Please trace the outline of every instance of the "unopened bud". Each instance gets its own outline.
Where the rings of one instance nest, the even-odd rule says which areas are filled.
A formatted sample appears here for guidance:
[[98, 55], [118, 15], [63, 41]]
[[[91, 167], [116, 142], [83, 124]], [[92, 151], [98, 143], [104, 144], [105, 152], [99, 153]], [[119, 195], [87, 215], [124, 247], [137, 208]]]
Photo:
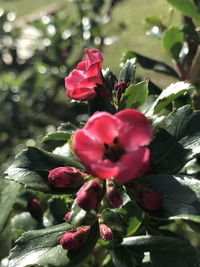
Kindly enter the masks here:
[[116, 84], [115, 87], [115, 88], [117, 95], [118, 100], [120, 100], [121, 96], [125, 91], [127, 87], [128, 87], [126, 82], [120, 82]]
[[100, 233], [101, 238], [107, 241], [108, 241], [112, 240], [113, 236], [113, 234], [111, 228], [110, 229], [107, 225], [103, 224], [101, 224], [99, 225]]
[[41, 219], [42, 217], [43, 211], [42, 213], [42, 208], [40, 204], [40, 201], [37, 199], [32, 199], [30, 200], [29, 201], [27, 207], [27, 209], [31, 215], [31, 216], [37, 220]]
[[102, 196], [103, 190], [103, 184], [98, 180], [100, 179], [94, 179], [85, 183], [80, 189], [77, 193], [77, 202], [80, 207], [85, 210], [88, 211], [92, 209], [95, 209]]
[[66, 213], [64, 217], [64, 221], [65, 219], [68, 223], [70, 221], [70, 217], [71, 213], [70, 211]]
[[152, 189], [150, 185], [144, 184], [134, 184], [132, 187], [132, 191], [134, 195], [136, 200], [146, 209], [150, 211], [154, 211], [158, 210], [161, 206], [162, 202], [162, 199], [159, 193]]
[[81, 226], [74, 229], [68, 231], [63, 235], [60, 238], [60, 244], [62, 245], [63, 249], [71, 250], [80, 246], [85, 242], [88, 236], [90, 230], [90, 226]]
[[111, 180], [106, 180], [108, 181], [106, 185], [106, 195], [110, 205], [113, 208], [118, 208], [122, 203], [122, 199], [116, 186]]
[[82, 184], [83, 182], [83, 174], [77, 169], [73, 167], [59, 167], [54, 169], [53, 169], [49, 172], [48, 179], [51, 184], [55, 187], [62, 188], [74, 188]]

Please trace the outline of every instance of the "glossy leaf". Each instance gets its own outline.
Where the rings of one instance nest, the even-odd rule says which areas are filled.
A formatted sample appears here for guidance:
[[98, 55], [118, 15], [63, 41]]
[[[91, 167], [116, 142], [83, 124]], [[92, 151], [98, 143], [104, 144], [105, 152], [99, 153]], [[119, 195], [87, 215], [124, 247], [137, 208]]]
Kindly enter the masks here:
[[184, 38], [183, 34], [179, 28], [180, 27], [175, 26], [171, 26], [171, 27], [167, 29], [164, 33], [163, 38], [163, 45], [167, 53], [173, 58], [178, 61], [180, 52], [182, 48], [183, 44]]
[[132, 59], [127, 59], [126, 61], [122, 67], [122, 68], [119, 75], [119, 81], [122, 81], [128, 83], [126, 84], [130, 84], [134, 82], [135, 78], [136, 61], [136, 58], [130, 58]]
[[154, 166], [154, 169], [157, 173], [168, 174], [174, 173], [178, 171], [189, 161], [194, 158], [198, 156], [200, 152], [200, 111], [193, 111], [190, 106], [185, 106], [173, 112], [166, 117], [161, 122], [157, 127], [158, 128], [154, 138], [150, 145], [151, 155], [151, 160]]
[[61, 193], [61, 194], [69, 192], [75, 192], [71, 190], [58, 189], [50, 185], [48, 181], [48, 171], [54, 168], [64, 166], [72, 166], [77, 168], [82, 169], [82, 165], [77, 162], [67, 158], [39, 149], [35, 147], [29, 147], [24, 150], [19, 154], [17, 155], [15, 160], [13, 164], [8, 168], [6, 172], [7, 176], [5, 178], [9, 180], [12, 180], [21, 184], [28, 188], [35, 190], [40, 191], [47, 193]]
[[175, 82], [177, 83], [173, 83], [165, 89], [163, 90], [159, 96], [154, 102], [149, 111], [149, 112], [145, 115], [150, 116], [153, 114], [159, 113], [163, 109], [169, 104], [173, 102], [173, 100], [174, 100], [180, 96], [183, 95], [188, 92], [192, 89], [192, 85], [190, 83], [182, 82]]
[[132, 237], [124, 238], [122, 245], [126, 248], [132, 249], [136, 252], [150, 252], [152, 264], [156, 267], [181, 267], [196, 266], [198, 259], [197, 253], [193, 247], [187, 242], [180, 239], [170, 237], [154, 236], [139, 236], [137, 237]]
[[105, 85], [106, 89], [107, 89], [111, 92], [113, 91], [114, 87], [117, 82], [117, 79], [115, 75], [107, 68], [108, 69], [103, 70], [103, 75], [105, 83]]
[[175, 70], [166, 64], [162, 62], [158, 61], [155, 60], [144, 56], [137, 53], [133, 51], [129, 51], [123, 55], [123, 57], [122, 62], [126, 62], [127, 59], [135, 58], [136, 56], [137, 61], [141, 66], [142, 68], [151, 70], [168, 75], [177, 78], [179, 77]]
[[82, 246], [67, 253], [67, 251], [63, 249], [61, 245], [59, 245], [59, 237], [64, 234], [67, 230], [71, 229], [71, 225], [65, 223], [44, 229], [26, 232], [17, 240], [15, 246], [11, 252], [9, 266], [12, 267], [23, 267], [28, 265], [37, 264], [44, 266], [45, 265], [63, 266], [67, 267], [76, 266], [76, 264], [82, 261], [89, 253], [94, 246], [98, 238], [98, 234], [97, 225], [94, 225], [91, 230], [86, 243]]
[[17, 195], [20, 188], [20, 185], [19, 185], [15, 183], [11, 182], [6, 185], [1, 193], [0, 198], [0, 211], [1, 209], [0, 216], [0, 233], [2, 232], [9, 218], [10, 214], [12, 210], [13, 205], [16, 200]]
[[46, 135], [43, 139], [43, 142], [56, 141], [67, 142], [71, 135], [71, 134], [64, 132], [57, 132], [53, 133], [50, 133]]
[[144, 81], [137, 84], [130, 85], [122, 95], [120, 102], [120, 110], [125, 109], [134, 108], [132, 109], [137, 109], [145, 104], [147, 100], [148, 94], [148, 81]]

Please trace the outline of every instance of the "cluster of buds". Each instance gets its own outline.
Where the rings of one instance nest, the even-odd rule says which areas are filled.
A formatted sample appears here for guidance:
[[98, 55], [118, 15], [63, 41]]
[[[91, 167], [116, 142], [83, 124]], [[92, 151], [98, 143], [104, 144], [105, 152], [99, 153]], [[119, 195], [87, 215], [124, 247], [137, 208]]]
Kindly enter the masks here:
[[132, 186], [131, 190], [133, 194], [135, 199], [141, 206], [147, 210], [151, 211], [155, 211], [161, 208], [162, 203], [162, 199], [159, 193], [152, 189], [150, 185], [144, 184], [139, 184], [134, 183]]
[[55, 187], [60, 188], [74, 188], [79, 186], [83, 184], [84, 180], [84, 178], [86, 175], [79, 170], [73, 167], [59, 167], [49, 171], [48, 177], [49, 183]]

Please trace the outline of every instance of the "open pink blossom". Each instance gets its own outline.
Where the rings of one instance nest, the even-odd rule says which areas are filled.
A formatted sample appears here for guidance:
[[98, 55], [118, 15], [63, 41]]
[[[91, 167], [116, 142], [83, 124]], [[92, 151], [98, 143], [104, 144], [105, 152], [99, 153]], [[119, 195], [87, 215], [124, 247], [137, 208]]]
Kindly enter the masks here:
[[101, 71], [102, 65], [103, 57], [100, 51], [96, 49], [89, 50], [87, 48], [83, 51], [87, 54], [81, 62], [77, 65], [76, 69], [71, 72], [65, 79], [65, 84], [67, 96], [70, 98], [78, 100], [87, 100], [93, 98], [96, 94], [95, 90], [94, 88], [98, 85], [102, 85], [103, 83], [103, 79]]
[[138, 111], [137, 110], [127, 109], [112, 115], [106, 112], [96, 112], [87, 122], [84, 128], [75, 132], [72, 142], [72, 145], [75, 153], [80, 159], [87, 169], [92, 174], [100, 178], [107, 179], [114, 177], [118, 182], [125, 183], [144, 174], [150, 168], [150, 151], [146, 146], [149, 142], [152, 136], [152, 129], [145, 116]]

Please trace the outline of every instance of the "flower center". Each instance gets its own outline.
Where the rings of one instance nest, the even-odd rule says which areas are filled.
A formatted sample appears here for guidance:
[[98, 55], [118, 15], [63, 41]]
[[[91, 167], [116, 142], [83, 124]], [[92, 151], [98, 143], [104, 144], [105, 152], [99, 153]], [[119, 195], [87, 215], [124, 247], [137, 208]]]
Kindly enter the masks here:
[[118, 143], [118, 142], [117, 138], [115, 138], [112, 144], [109, 145], [105, 143], [104, 146], [105, 150], [104, 152], [103, 159], [108, 159], [113, 162], [117, 162], [125, 152], [120, 146]]

